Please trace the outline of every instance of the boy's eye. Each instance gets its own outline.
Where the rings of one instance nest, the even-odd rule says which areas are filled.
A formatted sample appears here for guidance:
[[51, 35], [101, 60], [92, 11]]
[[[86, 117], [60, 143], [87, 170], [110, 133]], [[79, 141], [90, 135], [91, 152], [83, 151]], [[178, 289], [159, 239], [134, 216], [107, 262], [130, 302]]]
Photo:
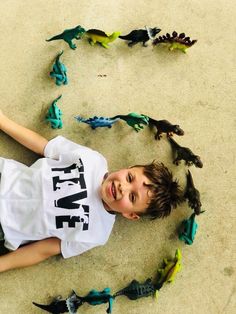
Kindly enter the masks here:
[[128, 173], [127, 180], [128, 182], [132, 182], [132, 178], [133, 180], [132, 174]]
[[133, 204], [135, 201], [135, 194], [134, 193], [130, 193], [130, 200]]

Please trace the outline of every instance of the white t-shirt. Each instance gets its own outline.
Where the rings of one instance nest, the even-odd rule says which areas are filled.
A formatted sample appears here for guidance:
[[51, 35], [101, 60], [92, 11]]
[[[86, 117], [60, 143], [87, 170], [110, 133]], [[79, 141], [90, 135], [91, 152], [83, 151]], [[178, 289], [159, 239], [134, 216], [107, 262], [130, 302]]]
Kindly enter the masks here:
[[80, 254], [96, 246], [105, 244], [109, 237], [115, 220], [115, 216], [107, 212], [104, 207], [98, 191], [107, 170], [107, 162], [101, 154], [93, 150], [70, 141], [60, 135], [46, 144], [44, 154], [45, 158], [41, 158], [29, 167], [14, 160], [0, 158], [0, 171], [1, 175], [0, 186], [0, 220], [5, 238], [5, 246], [11, 250], [15, 250], [21, 245], [28, 242], [53, 237], [61, 238], [61, 251], [64, 258], [66, 258]]

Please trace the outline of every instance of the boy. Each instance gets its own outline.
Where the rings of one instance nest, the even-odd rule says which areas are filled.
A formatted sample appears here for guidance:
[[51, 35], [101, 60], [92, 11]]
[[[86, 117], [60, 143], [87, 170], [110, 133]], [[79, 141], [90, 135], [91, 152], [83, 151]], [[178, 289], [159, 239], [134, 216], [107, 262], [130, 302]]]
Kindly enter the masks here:
[[172, 175], [163, 164], [154, 163], [144, 166], [136, 166], [111, 173], [107, 173], [107, 163], [103, 156], [97, 152], [68, 140], [61, 136], [48, 141], [40, 135], [14, 122], [4, 115], [0, 109], [0, 129], [17, 141], [34, 152], [45, 157], [38, 159], [30, 168], [16, 161], [0, 158], [0, 235], [2, 231], [3, 243], [11, 252], [0, 257], [0, 272], [11, 269], [33, 265], [60, 253], [66, 258], [80, 254], [96, 246], [105, 244], [109, 237], [115, 220], [115, 213], [119, 213], [127, 219], [136, 220], [142, 215], [149, 214], [154, 218], [168, 216], [172, 207], [176, 207], [181, 200], [181, 192], [177, 182], [173, 180]]

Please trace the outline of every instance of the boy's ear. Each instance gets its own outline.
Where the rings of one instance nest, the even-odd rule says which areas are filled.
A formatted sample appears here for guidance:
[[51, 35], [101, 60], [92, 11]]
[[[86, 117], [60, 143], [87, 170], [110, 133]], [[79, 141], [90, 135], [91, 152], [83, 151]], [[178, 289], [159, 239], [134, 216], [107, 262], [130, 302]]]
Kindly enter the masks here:
[[131, 212], [129, 213], [122, 213], [122, 216], [130, 220], [137, 220], [141, 217], [138, 215], [134, 212]]

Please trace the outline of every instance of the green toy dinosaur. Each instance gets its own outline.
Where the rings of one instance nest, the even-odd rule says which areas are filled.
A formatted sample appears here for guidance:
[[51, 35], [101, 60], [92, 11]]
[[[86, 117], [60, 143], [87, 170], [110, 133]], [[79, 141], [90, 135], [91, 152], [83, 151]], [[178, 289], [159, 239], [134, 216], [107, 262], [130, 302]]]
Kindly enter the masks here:
[[142, 114], [138, 114], [138, 113], [133, 112], [126, 115], [118, 115], [114, 117], [113, 117], [110, 119], [119, 118], [123, 120], [137, 132], [139, 132], [144, 127], [140, 124], [148, 125], [149, 121], [149, 117]]
[[156, 284], [157, 290], [160, 290], [164, 283], [169, 282], [173, 282], [177, 273], [180, 271], [181, 267], [181, 253], [179, 249], [177, 249], [175, 255], [174, 259], [169, 260], [165, 258], [163, 261], [165, 267], [158, 269], [159, 277]]
[[86, 37], [87, 37], [89, 42], [92, 46], [96, 44], [97, 43], [101, 44], [103, 47], [108, 49], [109, 47], [108, 43], [112, 42], [118, 38], [120, 34], [120, 32], [114, 32], [110, 35], [107, 34], [103, 31], [95, 29], [91, 29], [86, 32]]
[[55, 36], [45, 41], [62, 40], [63, 40], [68, 43], [69, 47], [74, 50], [76, 49], [76, 45], [72, 42], [73, 39], [77, 39], [77, 40], [81, 39], [84, 34], [86, 31], [84, 28], [79, 25], [74, 28], [70, 29], [68, 29], [64, 30], [61, 34]]

